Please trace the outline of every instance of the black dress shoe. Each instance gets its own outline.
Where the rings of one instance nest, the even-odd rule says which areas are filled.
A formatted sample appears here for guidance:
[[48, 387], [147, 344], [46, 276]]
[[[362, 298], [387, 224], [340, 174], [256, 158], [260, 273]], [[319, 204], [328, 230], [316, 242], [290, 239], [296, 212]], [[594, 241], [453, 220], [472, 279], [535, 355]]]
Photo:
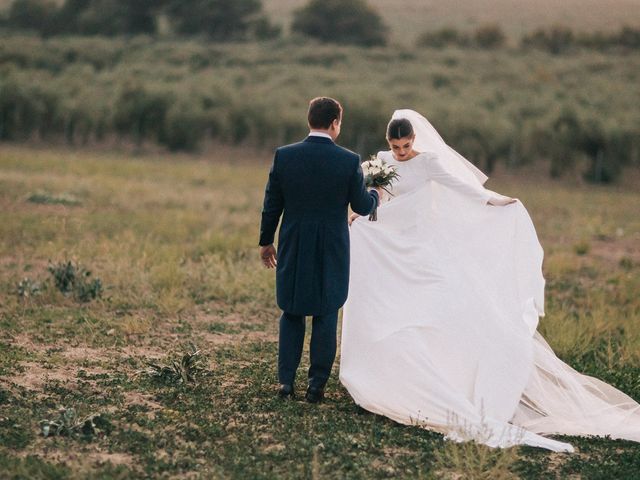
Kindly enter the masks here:
[[282, 384], [279, 389], [278, 392], [278, 397], [282, 398], [283, 399], [292, 399], [294, 396], [294, 392], [293, 387], [292, 385]]
[[305, 398], [307, 402], [312, 403], [319, 403], [323, 401], [324, 397], [324, 388], [321, 388], [309, 386], [306, 393]]

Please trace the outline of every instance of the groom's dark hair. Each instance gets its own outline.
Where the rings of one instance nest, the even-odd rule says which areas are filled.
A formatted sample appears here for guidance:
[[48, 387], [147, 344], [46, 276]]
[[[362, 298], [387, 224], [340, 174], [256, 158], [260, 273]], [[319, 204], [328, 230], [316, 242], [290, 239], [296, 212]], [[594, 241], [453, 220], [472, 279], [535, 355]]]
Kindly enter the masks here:
[[342, 116], [343, 109], [340, 103], [335, 99], [327, 97], [317, 97], [310, 101], [308, 113], [308, 120], [309, 126], [313, 129], [329, 129], [333, 121], [337, 119], [340, 120]]

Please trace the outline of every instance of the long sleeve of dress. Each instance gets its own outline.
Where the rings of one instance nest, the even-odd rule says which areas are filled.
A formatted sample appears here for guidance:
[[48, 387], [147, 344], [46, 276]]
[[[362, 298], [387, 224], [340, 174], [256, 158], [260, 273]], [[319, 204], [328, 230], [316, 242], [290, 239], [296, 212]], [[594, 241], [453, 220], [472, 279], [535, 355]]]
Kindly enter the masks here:
[[470, 182], [466, 182], [448, 172], [437, 155], [433, 154], [427, 154], [424, 163], [428, 180], [432, 180], [456, 191], [482, 204], [486, 204], [493, 195], [493, 193], [481, 186]]

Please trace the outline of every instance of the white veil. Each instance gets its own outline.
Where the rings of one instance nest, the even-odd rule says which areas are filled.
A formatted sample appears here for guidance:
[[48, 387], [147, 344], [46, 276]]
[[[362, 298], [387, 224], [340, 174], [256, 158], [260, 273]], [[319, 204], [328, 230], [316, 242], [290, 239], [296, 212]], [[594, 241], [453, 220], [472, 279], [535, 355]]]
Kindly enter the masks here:
[[447, 145], [437, 131], [424, 116], [413, 110], [407, 109], [400, 109], [393, 113], [392, 120], [403, 118], [409, 120], [413, 127], [416, 136], [414, 144], [414, 149], [419, 152], [432, 152], [436, 154], [441, 158], [443, 166], [453, 175], [464, 182], [482, 186], [489, 178], [474, 165], [457, 152]]

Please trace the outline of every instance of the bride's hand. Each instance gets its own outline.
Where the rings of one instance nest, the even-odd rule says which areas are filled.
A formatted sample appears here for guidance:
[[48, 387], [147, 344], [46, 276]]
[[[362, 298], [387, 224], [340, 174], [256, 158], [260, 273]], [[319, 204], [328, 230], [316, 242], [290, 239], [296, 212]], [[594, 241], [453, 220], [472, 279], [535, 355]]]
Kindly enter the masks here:
[[509, 197], [495, 198], [497, 197], [492, 197], [486, 202], [490, 205], [495, 206], [505, 206], [516, 202], [518, 200], [517, 199]]
[[352, 213], [349, 217], [348, 223], [350, 227], [352, 225], [353, 221], [359, 217], [361, 216], [355, 213]]

